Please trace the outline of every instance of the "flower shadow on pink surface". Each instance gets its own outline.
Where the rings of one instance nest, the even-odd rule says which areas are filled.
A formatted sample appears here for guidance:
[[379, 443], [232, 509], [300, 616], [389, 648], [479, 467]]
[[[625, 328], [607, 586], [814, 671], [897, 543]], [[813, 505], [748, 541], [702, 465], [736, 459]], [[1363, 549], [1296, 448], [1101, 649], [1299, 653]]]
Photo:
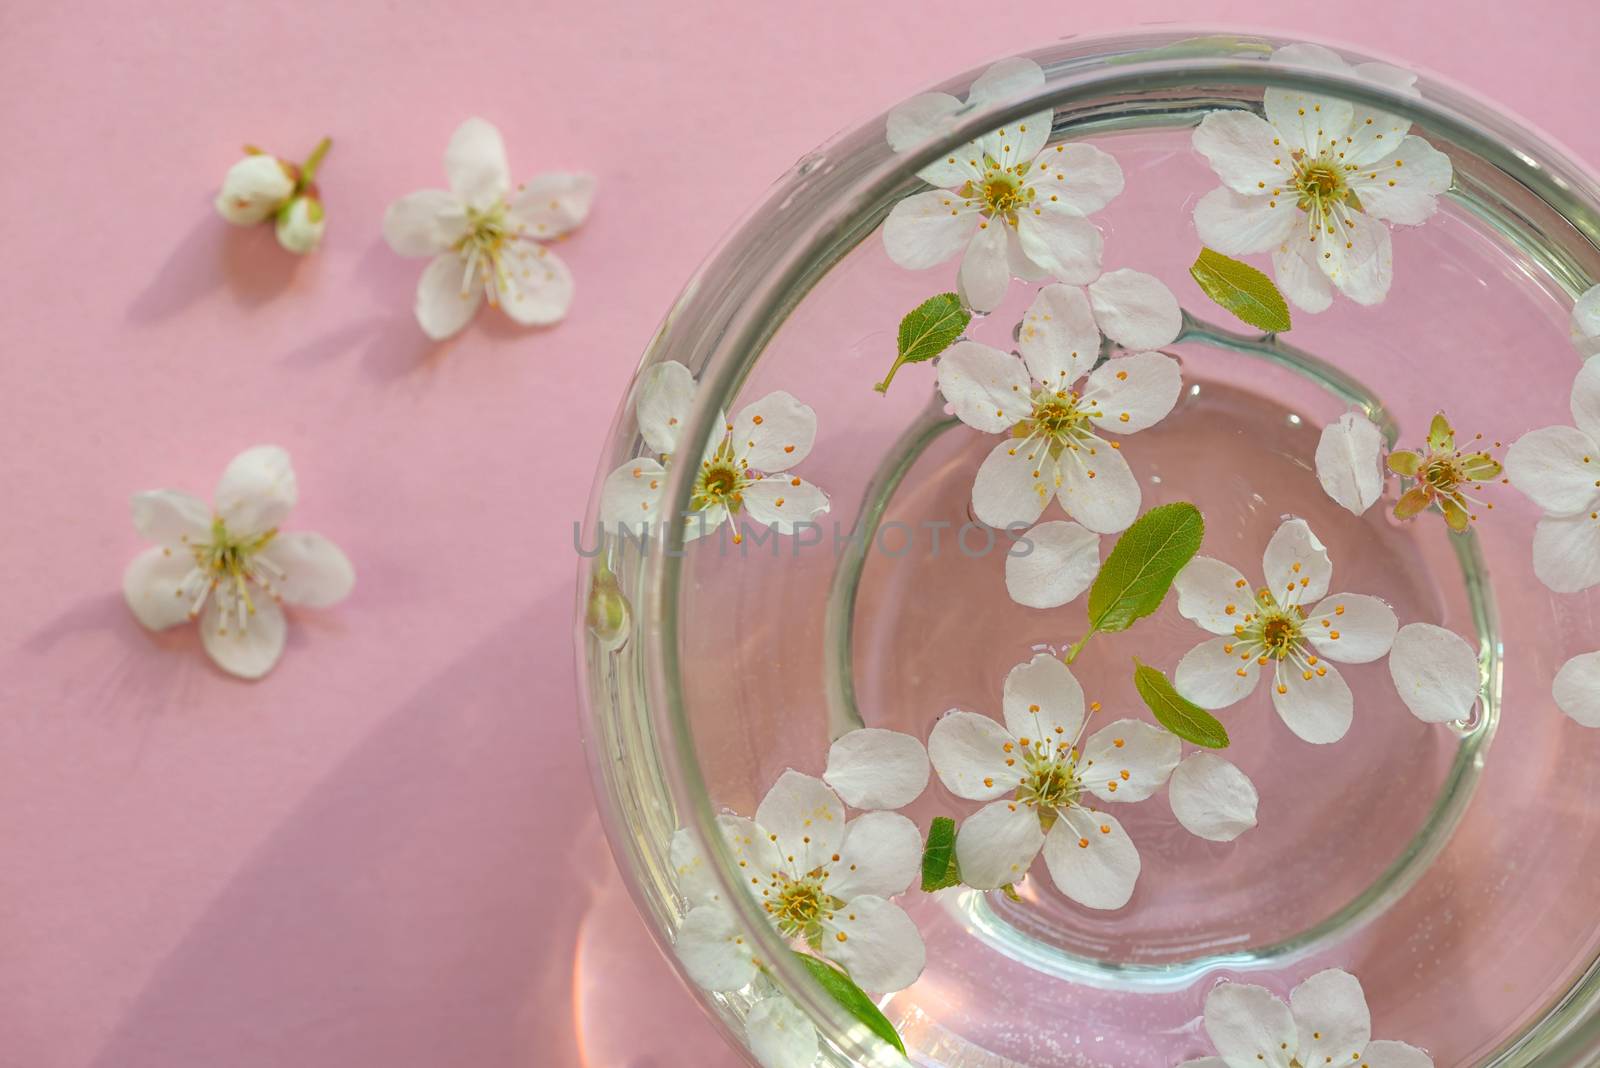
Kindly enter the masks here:
[[238, 303], [248, 308], [258, 306], [286, 294], [299, 277], [307, 285], [318, 271], [318, 258], [287, 255], [278, 244], [270, 227], [237, 228], [227, 224], [205, 205], [199, 205], [193, 226], [153, 272], [153, 277], [128, 308], [128, 320], [141, 324], [157, 323], [179, 315], [218, 288], [226, 287]]
[[[176, 1064], [228, 1064], [232, 1068], [346, 1068], [353, 1063], [425, 1068], [453, 1062], [466, 1050], [481, 1068], [643, 1068], [661, 1064], [662, 1036], [630, 1029], [579, 1039], [576, 1023], [599, 1027], [621, 1015], [603, 1008], [636, 981], [641, 996], [669, 1003], [677, 1027], [692, 1002], [672, 981], [619, 887], [599, 829], [578, 744], [570, 680], [543, 677], [527, 650], [563, 627], [571, 592], [562, 587], [543, 596], [443, 670], [388, 716], [333, 769], [259, 846], [135, 994], [90, 1063], [98, 1068], [168, 1068]], [[589, 984], [576, 1011], [579, 940], [592, 968], [605, 968], [608, 986]], [[623, 985], [609, 964], [620, 953], [638, 974]], [[114, 609], [109, 602], [85, 610], [85, 626]], [[331, 1014], [327, 1006], [355, 1002], [363, 1011]], [[561, 806], [539, 804], [553, 795], [572, 799]], [[606, 1052], [586, 1061], [579, 1047]], [[604, 919], [587, 919], [603, 900]]]

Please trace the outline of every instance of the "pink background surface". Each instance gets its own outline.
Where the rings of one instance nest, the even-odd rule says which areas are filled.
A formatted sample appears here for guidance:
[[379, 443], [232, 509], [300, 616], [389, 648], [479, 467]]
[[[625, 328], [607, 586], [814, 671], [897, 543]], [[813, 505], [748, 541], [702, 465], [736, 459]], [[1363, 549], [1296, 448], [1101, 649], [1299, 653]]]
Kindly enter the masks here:
[[[593, 811], [575, 716], [570, 641], [572, 537], [606, 427], [659, 317], [694, 267], [777, 174], [819, 141], [944, 75], [1053, 38], [1173, 19], [1330, 34], [1431, 68], [1502, 102], [1592, 161], [1600, 158], [1593, 53], [1600, 26], [1592, 4], [1555, 0], [1437, 5], [1350, 0], [1329, 20], [1327, 3], [1016, 3], [830, 4], [822, 11], [743, 2], [417, 5], [347, 0], [310, 19], [285, 4], [173, 2], [105, 7], [77, 2], [0, 6], [0, 115], [5, 359], [0, 360], [0, 548], [4, 562], [0, 659], [0, 1065], [33, 1068], [550, 1066], [554, 1068], [725, 1068], [736, 1063], [656, 953], [621, 889]], [[303, 501], [290, 525], [331, 535], [357, 563], [358, 588], [340, 608], [294, 615], [285, 660], [262, 684], [236, 682], [210, 667], [191, 628], [151, 637], [124, 609], [120, 571], [139, 546], [128, 519], [128, 493], [166, 485], [206, 493], [236, 450], [270, 440], [291, 449]], [[405, 192], [442, 182], [440, 155], [454, 125], [476, 112], [502, 127], [515, 174], [583, 167], [600, 178], [593, 220], [561, 249], [580, 286], [572, 316], [553, 330], [521, 331], [489, 312], [449, 345], [428, 344], [409, 310], [420, 263], [391, 255], [378, 233], [384, 205]], [[326, 132], [336, 141], [321, 178], [330, 224], [323, 252], [302, 262], [277, 250], [269, 230], [233, 231], [210, 211], [215, 186], [245, 140], [298, 158]]]

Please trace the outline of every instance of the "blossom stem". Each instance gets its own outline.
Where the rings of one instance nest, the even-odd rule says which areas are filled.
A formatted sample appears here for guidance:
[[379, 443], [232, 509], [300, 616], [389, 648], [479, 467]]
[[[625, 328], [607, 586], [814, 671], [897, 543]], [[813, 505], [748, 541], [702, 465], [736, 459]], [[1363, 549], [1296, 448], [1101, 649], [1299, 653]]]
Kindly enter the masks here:
[[1068, 649], [1063, 658], [1065, 664], [1071, 665], [1084, 647], [1098, 630], [1093, 627]]
[[317, 145], [301, 167], [300, 185], [304, 186], [308, 185], [314, 180], [316, 172], [325, 156], [331, 147], [331, 137], [324, 137]]

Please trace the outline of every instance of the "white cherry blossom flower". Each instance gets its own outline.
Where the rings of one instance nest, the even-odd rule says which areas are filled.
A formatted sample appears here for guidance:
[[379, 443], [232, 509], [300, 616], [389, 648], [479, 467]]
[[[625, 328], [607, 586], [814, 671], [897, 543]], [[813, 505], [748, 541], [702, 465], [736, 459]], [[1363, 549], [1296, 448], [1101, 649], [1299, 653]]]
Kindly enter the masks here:
[[1075, 522], [1057, 520], [1041, 523], [1028, 530], [1024, 537], [1030, 543], [1026, 552], [1008, 551], [1005, 563], [1005, 579], [1008, 593], [1015, 602], [1030, 607], [1044, 609], [1062, 606], [1077, 598], [1092, 584], [1100, 569], [1100, 536]]
[[1053, 881], [1062, 894], [1088, 907], [1107, 910], [1122, 908], [1131, 898], [1141, 867], [1138, 851], [1118, 821], [1108, 812], [1090, 807], [1093, 798], [1107, 803], [1144, 801], [1162, 786], [1179, 762], [1181, 745], [1174, 734], [1132, 718], [1115, 721], [1082, 741], [1086, 718], [1083, 690], [1069, 669], [1056, 657], [1042, 653], [1008, 673], [1003, 696], [1004, 724], [971, 712], [951, 709], [934, 727], [927, 746], [934, 767], [945, 786], [959, 797], [989, 803], [962, 823], [955, 843], [963, 882], [978, 889], [993, 889], [1020, 881], [1041, 851]]
[[[1050, 278], [1081, 285], [1099, 276], [1103, 241], [1100, 231], [1085, 217], [1107, 205], [1124, 187], [1123, 173], [1113, 157], [1082, 142], [1047, 147], [1053, 114], [1048, 108], [972, 141], [919, 171], [919, 177], [940, 188], [911, 196], [895, 206], [884, 225], [884, 246], [894, 263], [912, 269], [930, 268], [964, 251], [958, 285], [971, 308], [990, 311], [1002, 301], [1013, 275], [1035, 282]], [[895, 150], [915, 148], [948, 129], [957, 113], [1026, 94], [1044, 85], [1044, 73], [1034, 61], [1017, 57], [995, 64], [973, 84], [966, 105], [946, 93], [920, 94], [893, 110], [887, 120], [888, 141]]]
[[561, 237], [586, 220], [594, 194], [594, 179], [587, 174], [547, 173], [513, 189], [504, 146], [499, 130], [481, 118], [468, 118], [453, 134], [443, 160], [451, 191], [428, 189], [404, 197], [389, 207], [382, 228], [391, 249], [403, 256], [432, 257], [419, 283], [414, 313], [427, 336], [439, 341], [455, 334], [472, 318], [484, 298], [522, 325], [554, 324], [565, 316], [573, 298], [573, 279], [566, 265], [542, 243]]
[[1182, 657], [1173, 680], [1179, 693], [1207, 710], [1232, 705], [1253, 692], [1264, 667], [1273, 666], [1272, 702], [1283, 722], [1304, 741], [1321, 744], [1342, 739], [1353, 719], [1353, 695], [1331, 660], [1352, 665], [1374, 661], [1389, 653], [1399, 624], [1390, 606], [1374, 596], [1343, 593], [1328, 595], [1333, 566], [1324, 547], [1303, 519], [1285, 520], [1270, 540], [1264, 555], [1265, 584], [1254, 590], [1236, 568], [1206, 556], [1196, 556], [1175, 579], [1179, 613], [1218, 637], [1201, 644]]
[[1359, 981], [1347, 972], [1333, 968], [1311, 976], [1292, 991], [1287, 1005], [1263, 987], [1228, 981], [1211, 989], [1204, 1006], [1204, 1027], [1219, 1055], [1187, 1061], [1177, 1068], [1321, 1068], [1325, 1065], [1352, 1065], [1361, 1068], [1432, 1068], [1433, 1060], [1421, 1050], [1401, 1042], [1371, 1040], [1371, 1016]]
[[144, 626], [159, 631], [198, 618], [203, 646], [220, 668], [242, 678], [259, 678], [274, 666], [285, 647], [286, 621], [279, 602], [320, 607], [338, 603], [354, 588], [354, 570], [343, 552], [324, 536], [305, 532], [283, 533], [279, 529], [297, 499], [297, 482], [287, 453], [276, 445], [248, 448], [227, 466], [216, 489], [212, 508], [190, 494], [169, 489], [134, 494], [132, 506], [135, 529], [155, 546], [135, 557], [126, 570], [122, 587], [129, 607]]
[[[1386, 297], [1393, 275], [1391, 234], [1385, 223], [1420, 225], [1436, 211], [1436, 198], [1450, 187], [1453, 173], [1449, 158], [1409, 131], [1411, 122], [1400, 116], [1295, 89], [1267, 88], [1264, 97], [1265, 119], [1246, 111], [1219, 111], [1208, 114], [1195, 132], [1193, 145], [1225, 183], [1199, 201], [1193, 216], [1203, 244], [1232, 256], [1272, 250], [1276, 282], [1287, 298], [1308, 313], [1329, 308], [1334, 287], [1360, 304], [1376, 304]], [[1416, 76], [1385, 64], [1367, 63], [1352, 68], [1332, 51], [1313, 45], [1291, 45], [1274, 52], [1273, 60], [1353, 74], [1411, 95]]]
[[229, 223], [240, 226], [256, 225], [273, 216], [292, 194], [296, 186], [297, 173], [294, 167], [269, 154], [247, 149], [247, 154], [230, 168], [214, 201], [218, 214]]
[[1574, 344], [1585, 357], [1600, 355], [1600, 285], [1594, 285], [1578, 298], [1571, 313], [1571, 334]]
[[[1140, 352], [1110, 359], [1091, 372], [1099, 355], [1100, 333], [1089, 295], [1074, 286], [1051, 285], [1042, 289], [1019, 326], [1020, 358], [977, 342], [959, 341], [941, 356], [938, 367], [939, 388], [959, 419], [976, 430], [1007, 435], [980, 465], [971, 500], [978, 519], [995, 528], [1037, 521], [1054, 494], [1070, 517], [1097, 534], [1124, 530], [1138, 515], [1141, 498], [1139, 484], [1120, 452], [1121, 444], [1101, 434], [1131, 434], [1156, 424], [1172, 410], [1182, 389], [1179, 362], [1159, 352]], [[1073, 388], [1087, 374], [1086, 384]]]
[[1182, 826], [1192, 834], [1211, 841], [1229, 842], [1256, 825], [1259, 795], [1252, 781], [1232, 763], [1212, 752], [1197, 751], [1184, 758], [1172, 773], [1168, 788], [1169, 801], [1174, 814]]
[[[785, 391], [775, 391], [743, 408], [707, 446], [691, 496], [689, 514], [683, 518], [687, 539], [711, 534], [732, 517], [747, 516], [757, 524], [788, 534], [830, 508], [826, 493], [789, 470], [808, 456], [816, 437], [816, 413]], [[602, 487], [601, 522], [609, 529], [649, 527], [660, 519], [667, 469], [676, 454], [679, 435], [692, 405], [695, 383], [686, 366], [670, 361], [647, 370], [636, 390], [634, 405], [642, 436], [657, 457], [641, 457], [614, 470]]]
[[[762, 801], [753, 820], [725, 814], [717, 824], [750, 892], [780, 934], [841, 965], [862, 988], [883, 994], [915, 983], [923, 968], [926, 950], [914, 923], [891, 899], [906, 891], [920, 872], [922, 841], [916, 826], [899, 813], [870, 812], [847, 821], [840, 798], [820, 780], [791, 770], [784, 773]], [[692, 906], [680, 927], [676, 943], [677, 954], [695, 983], [712, 991], [740, 990], [755, 978], [760, 965], [688, 831], [678, 831], [670, 850], [680, 889]]]
[[1574, 721], [1586, 727], [1600, 728], [1600, 651], [1578, 655], [1566, 662], [1555, 677], [1553, 688], [1554, 698], [1559, 708]]
[[1419, 720], [1432, 723], [1466, 721], [1480, 697], [1482, 682], [1478, 650], [1453, 631], [1429, 623], [1412, 623], [1400, 629], [1394, 639], [1387, 664], [1396, 689], [1404, 704]]
[[1324, 428], [1315, 455], [1316, 472], [1320, 483], [1330, 498], [1354, 514], [1361, 515], [1374, 504], [1382, 492], [1384, 477], [1381, 454], [1383, 445], [1381, 432], [1366, 416], [1352, 410]]
[[1510, 483], [1546, 512], [1537, 526], [1533, 544], [1533, 570], [1549, 589], [1559, 593], [1575, 593], [1600, 584], [1600, 356], [1590, 356], [1581, 367], [1572, 388], [1570, 404], [1575, 426], [1554, 426], [1530, 431], [1512, 445], [1505, 458], [1505, 471]]

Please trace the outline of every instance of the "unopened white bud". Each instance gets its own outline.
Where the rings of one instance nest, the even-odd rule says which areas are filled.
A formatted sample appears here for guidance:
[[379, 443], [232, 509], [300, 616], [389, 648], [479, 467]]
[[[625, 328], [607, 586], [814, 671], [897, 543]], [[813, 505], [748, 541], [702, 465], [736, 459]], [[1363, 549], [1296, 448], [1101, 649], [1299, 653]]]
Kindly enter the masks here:
[[236, 225], [253, 225], [264, 221], [280, 208], [293, 192], [296, 182], [289, 168], [273, 156], [262, 153], [254, 153], [240, 160], [230, 168], [215, 201], [216, 210], [224, 219]]

